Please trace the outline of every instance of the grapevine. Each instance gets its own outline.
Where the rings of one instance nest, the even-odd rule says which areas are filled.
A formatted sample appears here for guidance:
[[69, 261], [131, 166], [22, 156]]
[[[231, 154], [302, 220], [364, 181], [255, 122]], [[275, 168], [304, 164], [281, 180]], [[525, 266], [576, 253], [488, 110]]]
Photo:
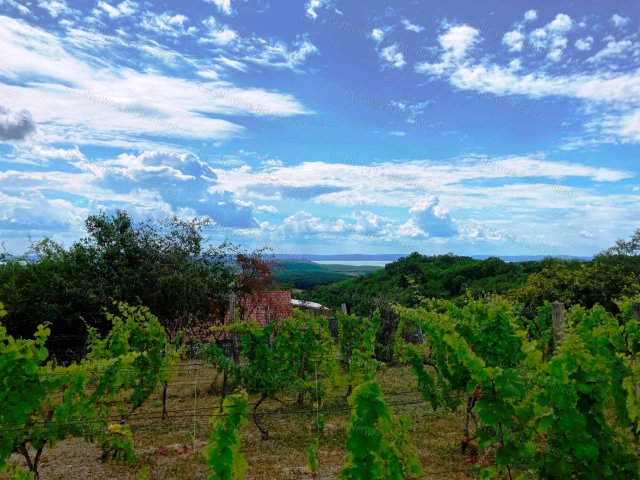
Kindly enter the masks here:
[[241, 480], [244, 476], [247, 469], [247, 461], [240, 451], [240, 437], [237, 430], [248, 423], [247, 412], [248, 396], [246, 391], [226, 397], [221, 408], [215, 410], [212, 420], [213, 429], [209, 439], [209, 443], [204, 452], [206, 463], [213, 470], [208, 480]]

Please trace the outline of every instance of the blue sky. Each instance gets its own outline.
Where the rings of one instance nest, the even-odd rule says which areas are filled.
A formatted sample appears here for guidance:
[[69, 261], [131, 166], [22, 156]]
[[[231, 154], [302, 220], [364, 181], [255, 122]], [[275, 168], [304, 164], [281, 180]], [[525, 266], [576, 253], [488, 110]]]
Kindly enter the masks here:
[[68, 245], [83, 234], [83, 221], [89, 213], [124, 208], [137, 218], [172, 216], [211, 218], [208, 233], [215, 242], [227, 239], [252, 247], [269, 246], [277, 253], [439, 253], [519, 255], [594, 254], [640, 226], [640, 183], [637, 177], [640, 146], [640, 8], [633, 2], [456, 2], [307, 0], [269, 2], [254, 0], [131, 1], [0, 0], [0, 237], [8, 252], [22, 253], [29, 240], [50, 236]]

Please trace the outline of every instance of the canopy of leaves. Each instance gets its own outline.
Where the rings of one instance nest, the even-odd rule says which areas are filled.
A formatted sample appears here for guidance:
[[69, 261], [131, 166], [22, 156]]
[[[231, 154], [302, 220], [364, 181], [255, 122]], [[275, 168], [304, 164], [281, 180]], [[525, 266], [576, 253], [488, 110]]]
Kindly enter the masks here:
[[196, 323], [223, 317], [235, 272], [230, 261], [234, 248], [226, 243], [216, 248], [208, 247], [202, 231], [208, 222], [195, 219], [186, 222], [175, 217], [158, 222], [148, 221], [136, 224], [126, 212], [118, 211], [111, 216], [104, 213], [90, 216], [86, 221], [87, 236], [66, 249], [48, 239], [34, 245], [28, 255], [20, 258], [6, 259], [0, 267], [0, 296], [11, 312], [4, 322], [10, 332], [17, 335], [28, 335], [40, 323], [50, 323], [53, 337], [57, 335], [77, 334], [84, 331], [84, 322], [105, 332], [110, 328], [102, 312], [104, 308], [111, 308], [114, 300], [136, 305], [145, 305], [156, 315], [169, 334]]

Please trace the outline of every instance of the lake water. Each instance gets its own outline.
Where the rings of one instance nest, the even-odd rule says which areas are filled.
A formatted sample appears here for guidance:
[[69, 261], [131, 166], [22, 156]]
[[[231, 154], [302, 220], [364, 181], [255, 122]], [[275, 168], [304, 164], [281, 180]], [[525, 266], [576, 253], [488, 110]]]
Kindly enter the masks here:
[[362, 266], [373, 266], [384, 267], [388, 263], [392, 262], [389, 260], [382, 260], [378, 261], [372, 260], [327, 260], [325, 261], [321, 260], [317, 260], [313, 263], [330, 265], [335, 264], [339, 265]]

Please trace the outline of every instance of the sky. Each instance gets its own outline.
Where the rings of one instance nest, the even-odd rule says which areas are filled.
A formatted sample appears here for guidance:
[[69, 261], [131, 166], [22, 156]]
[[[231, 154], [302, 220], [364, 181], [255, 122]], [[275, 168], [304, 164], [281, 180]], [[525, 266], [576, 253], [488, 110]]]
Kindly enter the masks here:
[[206, 233], [214, 243], [226, 240], [283, 254], [402, 253], [486, 255], [593, 255], [640, 227], [640, 5], [633, 1], [454, 1], [238, 0], [142, 1], [0, 0], [0, 242], [8, 253], [26, 252], [30, 242], [48, 236], [68, 246], [84, 234], [84, 221], [89, 214], [125, 209], [135, 218], [210, 218]]

